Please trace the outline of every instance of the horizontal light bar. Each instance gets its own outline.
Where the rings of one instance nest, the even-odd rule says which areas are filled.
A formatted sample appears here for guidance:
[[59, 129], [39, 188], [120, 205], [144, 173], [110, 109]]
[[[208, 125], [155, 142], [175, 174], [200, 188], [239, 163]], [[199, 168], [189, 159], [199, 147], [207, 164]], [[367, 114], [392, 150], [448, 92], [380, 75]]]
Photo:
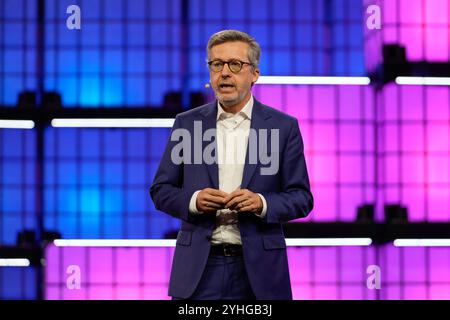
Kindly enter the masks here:
[[170, 128], [173, 126], [174, 120], [173, 118], [160, 118], [138, 119], [93, 119], [53, 119], [50, 124], [54, 127], [69, 127], [92, 128], [145, 128], [152, 127], [159, 128], [163, 127], [166, 128]]
[[286, 239], [287, 246], [369, 246], [373, 243], [371, 238], [295, 238], [291, 239]]
[[176, 240], [174, 239], [58, 239], [53, 242], [55, 246], [62, 247], [174, 247]]
[[[175, 247], [176, 239], [58, 239], [54, 241], [54, 245], [60, 247]], [[368, 238], [292, 238], [286, 239], [287, 246], [368, 246], [372, 244], [372, 239]]]
[[260, 76], [256, 84], [288, 84], [295, 85], [293, 84], [302, 85], [370, 85], [370, 78], [366, 77], [336, 77], [314, 76]]
[[426, 85], [445, 86], [450, 86], [450, 78], [448, 77], [397, 77], [395, 80], [396, 83], [400, 85]]
[[34, 122], [35, 121], [27, 120], [0, 120], [0, 128], [15, 129], [33, 129], [35, 125]]
[[394, 246], [399, 247], [449, 247], [450, 245], [450, 239], [397, 239], [395, 240], [394, 241]]
[[7, 259], [0, 259], [0, 267], [26, 267], [30, 266], [30, 262], [28, 259], [24, 258], [11, 258]]

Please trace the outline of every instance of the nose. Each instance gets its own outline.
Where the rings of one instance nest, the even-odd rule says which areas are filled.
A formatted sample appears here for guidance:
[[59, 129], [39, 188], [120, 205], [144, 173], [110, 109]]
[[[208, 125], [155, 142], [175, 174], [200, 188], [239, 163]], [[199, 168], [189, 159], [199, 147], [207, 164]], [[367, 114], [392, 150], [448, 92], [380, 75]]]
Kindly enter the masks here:
[[221, 72], [222, 77], [226, 77], [231, 76], [231, 72], [232, 73], [230, 69], [229, 70], [229, 66], [227, 62], [223, 67], [222, 71]]

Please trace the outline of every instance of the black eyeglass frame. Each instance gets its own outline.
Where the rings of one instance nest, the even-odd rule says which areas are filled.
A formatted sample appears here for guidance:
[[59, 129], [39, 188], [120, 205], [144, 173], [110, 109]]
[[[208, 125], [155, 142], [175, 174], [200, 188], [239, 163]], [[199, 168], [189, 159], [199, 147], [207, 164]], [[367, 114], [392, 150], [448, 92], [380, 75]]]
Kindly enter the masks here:
[[[227, 61], [219, 60], [221, 59], [216, 59], [207, 62], [209, 70], [213, 72], [221, 72], [226, 64], [230, 70], [232, 72], [236, 74], [240, 72], [244, 66], [245, 65], [249, 65], [253, 66], [253, 63], [243, 61], [236, 59], [232, 59]], [[221, 68], [217, 70], [213, 70], [212, 68], [212, 64], [215, 62], [222, 62], [222, 64]], [[238, 62], [239, 64], [239, 69], [237, 70], [233, 70], [233, 68], [229, 66], [231, 65], [229, 64], [233, 62]]]

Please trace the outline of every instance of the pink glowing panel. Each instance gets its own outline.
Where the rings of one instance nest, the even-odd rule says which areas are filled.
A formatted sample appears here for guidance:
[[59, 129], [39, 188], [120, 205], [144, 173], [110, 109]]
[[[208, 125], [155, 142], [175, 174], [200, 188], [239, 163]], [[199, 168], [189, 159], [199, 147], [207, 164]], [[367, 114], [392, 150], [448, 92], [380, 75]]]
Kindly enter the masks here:
[[342, 151], [360, 151], [364, 145], [361, 140], [362, 138], [362, 126], [358, 124], [343, 124], [339, 126], [339, 134], [340, 134], [339, 138], [340, 144], [339, 146]]
[[357, 207], [363, 204], [362, 192], [361, 187], [342, 187], [340, 191], [340, 207], [338, 213], [339, 221], [346, 221], [351, 222], [356, 220], [357, 214]]
[[315, 207], [313, 211], [310, 215], [313, 221], [335, 221], [337, 217], [336, 212], [336, 187], [316, 187], [312, 189], [315, 199]]
[[46, 259], [47, 257], [46, 264], [47, 270], [51, 270], [53, 272], [47, 272], [46, 275], [46, 282], [49, 284], [57, 284], [61, 281], [60, 279], [62, 271], [63, 270], [59, 270], [60, 262], [59, 255], [60, 251], [58, 247], [51, 245], [52, 246], [47, 246], [46, 251]]
[[313, 286], [306, 284], [301, 285], [293, 283], [295, 284], [291, 284], [292, 288], [292, 293], [294, 301], [295, 300], [313, 300], [314, 298]]
[[429, 265], [432, 267], [429, 269], [430, 275], [430, 279], [431, 283], [443, 283], [447, 282], [447, 289], [450, 289], [450, 267], [449, 269], [450, 263], [450, 248], [440, 247], [442, 248], [431, 248], [429, 254]]
[[403, 299], [408, 300], [423, 300], [427, 299], [427, 287], [423, 284], [418, 285], [416, 284], [406, 284], [404, 288], [403, 289]]
[[429, 124], [427, 127], [427, 133], [428, 151], [442, 151], [446, 152], [450, 150], [450, 139], [449, 134], [450, 132], [449, 125], [437, 124]]
[[428, 203], [428, 220], [439, 222], [448, 222], [450, 218], [450, 190], [447, 186], [447, 188], [437, 187], [428, 189], [427, 197]]
[[365, 287], [359, 285], [348, 285], [341, 288], [340, 289], [340, 298], [343, 300], [363, 300], [364, 298], [364, 291], [368, 290], [363, 288]]
[[435, 0], [431, 1], [425, 1], [425, 13], [426, 13], [425, 17], [427, 24], [443, 24], [445, 28], [450, 18], [448, 14], [450, 4], [448, 0]]
[[336, 117], [336, 103], [335, 96], [338, 86], [314, 86], [312, 90], [313, 90], [313, 117], [316, 119], [325, 119], [334, 120]]
[[437, 87], [431, 86], [427, 87], [426, 96], [426, 102], [427, 118], [430, 120], [435, 120], [448, 121], [450, 117], [450, 92], [449, 88], [443, 87]]
[[151, 250], [146, 250], [143, 252], [144, 256], [144, 270], [149, 270], [150, 272], [144, 273], [143, 281], [146, 283], [157, 283], [162, 281], [167, 284], [169, 281], [171, 265], [174, 248], [154, 248]]
[[361, 118], [361, 109], [362, 93], [365, 87], [361, 86], [339, 86], [339, 117], [342, 119], [346, 119], [357, 120]]
[[[364, 181], [369, 184], [372, 184], [372, 187], [375, 182], [375, 170], [374, 165], [375, 161], [373, 155], [363, 156], [364, 165], [365, 164], [363, 172], [363, 181]], [[368, 189], [370, 188], [369, 186]], [[371, 194], [373, 193], [368, 193]]]
[[[386, 26], [383, 31], [383, 42], [386, 44], [395, 44], [399, 42], [399, 37], [398, 28], [391, 26]], [[377, 50], [382, 50], [381, 46], [380, 44]]]
[[406, 56], [408, 60], [412, 61], [423, 60], [424, 58], [424, 52], [425, 50], [422, 41], [424, 35], [424, 31], [420, 26], [414, 27], [402, 26], [400, 29], [400, 44], [406, 47]]
[[374, 92], [372, 88], [370, 87], [365, 87], [364, 90], [364, 98], [363, 96], [364, 102], [363, 100], [364, 108], [364, 119], [369, 120], [374, 120], [375, 118], [375, 110], [374, 103], [375, 105], [374, 98]]
[[[400, 16], [400, 23], [404, 24], [408, 24], [412, 23], [421, 24], [422, 22], [423, 9], [422, 5], [424, 1], [420, 0], [396, 0], [399, 1], [399, 6], [398, 8]], [[388, 2], [390, 0], [385, 0], [384, 3]]]
[[450, 186], [450, 157], [443, 155], [438, 155], [434, 156], [430, 154], [427, 158], [428, 164], [427, 162], [428, 168], [428, 182], [431, 184], [435, 184], [444, 183]]
[[91, 299], [102, 300], [113, 300], [117, 299], [115, 287], [110, 283], [111, 284], [105, 285], [91, 285], [89, 291], [90, 289], [90, 294], [93, 298]]
[[383, 114], [381, 114], [381, 118], [382, 117], [386, 120], [396, 120], [399, 118], [398, 107], [398, 90], [399, 92], [398, 86], [391, 84], [389, 84], [384, 87], [382, 95], [383, 110]]
[[336, 253], [337, 249], [334, 247], [318, 247], [313, 251], [314, 261], [314, 266], [313, 281], [318, 283], [325, 282], [337, 282], [337, 260], [336, 262], [337, 257]]
[[399, 163], [396, 156], [387, 156], [385, 157], [384, 168], [384, 174], [385, 182], [388, 183], [399, 183], [400, 179], [400, 172]]
[[431, 61], [441, 61], [446, 62], [449, 58], [449, 51], [448, 47], [449, 43], [448, 38], [448, 30], [446, 26], [436, 27], [437, 28], [428, 27], [425, 32], [425, 46], [426, 50], [425, 55], [425, 59]]
[[380, 291], [381, 300], [400, 300], [401, 298], [401, 288], [399, 285], [391, 284], [383, 284], [381, 292]]
[[[329, 151], [327, 152], [335, 151], [339, 146], [336, 140], [336, 125], [332, 124], [315, 124], [313, 128], [313, 146], [315, 151]], [[331, 163], [331, 158], [330, 161]]]
[[353, 184], [362, 182], [362, 168], [361, 170], [362, 162], [362, 157], [358, 156], [341, 156], [339, 160], [340, 178], [339, 180], [343, 183], [353, 183]]
[[426, 280], [426, 252], [424, 247], [412, 247], [406, 249], [406, 253], [404, 256], [404, 266], [408, 266], [402, 270], [403, 274], [402, 279], [407, 283], [419, 282], [424, 283]]
[[367, 254], [368, 249], [359, 247], [349, 247], [342, 250], [340, 259], [341, 261], [341, 276], [340, 278], [342, 282], [358, 282], [362, 285], [365, 285], [367, 276], [366, 272], [365, 263], [364, 259]]
[[382, 200], [383, 205], [386, 204], [399, 203], [401, 198], [401, 193], [402, 189], [400, 189], [400, 187], [395, 185], [393, 186], [388, 185], [388, 186], [384, 188], [383, 201]]
[[291, 272], [291, 283], [305, 284], [311, 281], [313, 272], [311, 268], [312, 255], [311, 252], [312, 249], [304, 247], [290, 247], [288, 249], [289, 257], [288, 261]]
[[143, 266], [142, 262], [139, 255], [139, 249], [135, 248], [118, 248], [116, 251], [117, 266], [116, 279], [119, 284], [136, 283], [140, 281], [141, 270]]
[[314, 294], [313, 296], [315, 300], [337, 300], [338, 296], [338, 288], [334, 285], [316, 285], [314, 288]]
[[423, 86], [400, 86], [401, 106], [401, 114], [402, 120], [419, 120], [423, 119], [423, 97], [425, 93], [425, 90]]
[[156, 285], [148, 286], [144, 287], [143, 292], [143, 299], [146, 300], [170, 300], [171, 298], [167, 296], [168, 285], [163, 285], [159, 284], [161, 285]]
[[116, 299], [121, 300], [138, 300], [143, 299], [142, 290], [141, 286], [140, 288], [138, 281], [133, 283], [128, 284], [130, 285], [118, 285], [115, 289], [115, 291]]
[[313, 159], [314, 164], [313, 168], [310, 172], [311, 178], [317, 183], [329, 183], [335, 179], [337, 171], [336, 162], [330, 160], [330, 155], [315, 155]]
[[286, 86], [287, 103], [285, 109], [287, 113], [295, 117], [300, 120], [307, 119], [311, 118], [310, 111], [310, 107], [309, 94], [310, 88], [307, 86], [292, 85], [290, 86]]
[[426, 190], [422, 187], [404, 187], [401, 192], [402, 200], [401, 202], [408, 208], [408, 221], [415, 222], [422, 221], [426, 220], [425, 209]]
[[284, 86], [280, 85], [256, 85], [254, 90], [255, 98], [263, 103], [279, 110], [284, 110], [285, 106], [284, 107], [282, 99], [284, 88]]
[[382, 148], [386, 151], [398, 151], [400, 147], [399, 142], [398, 130], [398, 126], [393, 124], [386, 124], [384, 127], [383, 135], [384, 139], [383, 140], [383, 144]]
[[[48, 246], [46, 253], [47, 264], [46, 275], [46, 299], [168, 299], [167, 294], [168, 275], [170, 270], [173, 248], [90, 248], [74, 247], [60, 248], [53, 246]], [[69, 275], [65, 272], [70, 265], [80, 266], [80, 289], [69, 289], [66, 282]]]
[[399, 252], [403, 248], [398, 248], [391, 245], [386, 245], [382, 247], [382, 251], [380, 255], [380, 268], [382, 268], [382, 282], [384, 286], [399, 282], [401, 277], [401, 272], [400, 265], [401, 261], [400, 259], [401, 257]]
[[[370, 151], [375, 151], [375, 144], [374, 140], [375, 130], [375, 126], [373, 122], [369, 122], [369, 124], [363, 125], [363, 129], [364, 137], [361, 138], [364, 142], [362, 146], [363, 150]], [[367, 120], [370, 121], [370, 119]]]
[[395, 23], [396, 23], [398, 18], [397, 14], [398, 8], [398, 2], [394, 0], [395, 1], [389, 0], [384, 0], [382, 6], [384, 23], [388, 24]]
[[62, 290], [58, 287], [56, 287], [52, 285], [47, 282], [45, 290], [46, 300], [62, 300]]
[[[89, 269], [89, 281], [93, 284], [109, 284], [113, 282], [113, 273], [112, 262], [115, 257], [113, 254], [114, 248], [98, 248], [95, 250], [87, 250], [89, 257], [89, 261], [95, 261], [96, 265], [95, 269], [93, 268]], [[100, 286], [100, 291], [104, 287]]]
[[441, 285], [435, 284], [437, 285], [431, 285], [429, 288], [429, 299], [432, 300], [450, 300], [450, 285]]
[[414, 151], [423, 152], [424, 146], [423, 128], [422, 124], [403, 124], [401, 127], [401, 132], [402, 146], [401, 144], [402, 151]]
[[411, 156], [407, 155], [401, 158], [401, 174], [402, 182], [407, 183], [418, 185], [422, 184], [424, 181], [424, 156]]

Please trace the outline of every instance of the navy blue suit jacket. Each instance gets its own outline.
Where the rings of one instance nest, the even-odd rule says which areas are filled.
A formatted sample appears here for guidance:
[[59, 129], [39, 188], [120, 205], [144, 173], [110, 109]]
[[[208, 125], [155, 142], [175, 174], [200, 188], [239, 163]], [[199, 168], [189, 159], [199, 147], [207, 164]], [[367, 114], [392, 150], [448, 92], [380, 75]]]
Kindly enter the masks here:
[[[263, 219], [251, 213], [239, 213], [238, 224], [242, 240], [244, 260], [251, 286], [257, 299], [292, 299], [285, 240], [282, 227], [283, 223], [297, 218], [306, 217], [313, 208], [313, 197], [311, 193], [308, 175], [304, 157], [303, 144], [297, 120], [290, 116], [260, 103], [255, 99], [252, 112], [251, 129], [279, 129], [279, 171], [273, 175], [261, 175], [260, 168], [265, 165], [250, 163], [248, 149], [241, 187], [263, 195], [267, 202], [267, 214]], [[189, 210], [189, 203], [194, 192], [208, 187], [219, 189], [218, 164], [190, 164], [186, 163], [176, 164], [171, 161], [172, 148], [180, 142], [169, 139], [151, 188], [150, 193], [156, 208], [183, 221], [177, 239], [169, 286], [169, 295], [181, 298], [187, 298], [192, 295], [198, 284], [204, 270], [210, 250], [212, 233], [215, 226], [215, 214], [190, 215]], [[172, 130], [183, 127], [193, 134], [195, 121], [202, 121], [202, 131], [216, 127], [217, 101], [177, 115]], [[202, 142], [203, 148], [212, 142]], [[268, 144], [270, 152], [270, 133]]]

